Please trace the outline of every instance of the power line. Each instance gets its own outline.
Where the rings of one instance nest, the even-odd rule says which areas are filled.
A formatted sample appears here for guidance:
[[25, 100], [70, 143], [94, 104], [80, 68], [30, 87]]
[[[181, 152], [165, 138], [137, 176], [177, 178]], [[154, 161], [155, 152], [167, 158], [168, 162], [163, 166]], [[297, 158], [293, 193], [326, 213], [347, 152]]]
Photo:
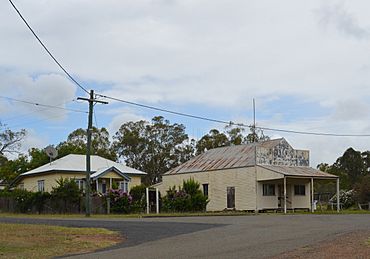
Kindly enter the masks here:
[[87, 114], [88, 112], [81, 110], [67, 108], [58, 106], [50, 105], [43, 104], [29, 101], [17, 99], [9, 97], [4, 96], [0, 96], [0, 98], [9, 100], [13, 101], [27, 104], [32, 105], [34, 105], [40, 107], [44, 107], [53, 109], [57, 109], [69, 111], [83, 113]]
[[18, 9], [11, 0], [9, 0], [10, 3], [19, 16], [23, 21], [34, 36], [44, 49], [59, 67], [68, 77], [68, 78], [84, 91], [88, 94], [89, 94], [89, 92], [69, 74], [69, 73], [60, 63], [48, 49], [38, 36], [34, 31], [26, 20], [22, 15]]
[[221, 120], [200, 116], [184, 113], [169, 110], [148, 105], [141, 104], [134, 102], [124, 100], [104, 95], [98, 94], [95, 95], [108, 99], [128, 104], [140, 107], [158, 111], [181, 116], [196, 119], [208, 121], [218, 123], [229, 125], [237, 125], [243, 127], [247, 125], [232, 123], [234, 122], [229, 122]]
[[320, 136], [324, 136], [343, 137], [370, 137], [370, 134], [347, 134], [329, 133], [316, 132], [298, 131], [294, 130], [278, 129], [274, 128], [262, 127], [257, 126], [256, 128], [258, 128], [262, 130], [270, 131], [281, 132], [296, 134], [311, 135]]
[[9, 127], [7, 124], [7, 128], [12, 129], [13, 129], [17, 128], [21, 126], [28, 125], [44, 121], [47, 121], [53, 119], [59, 118], [64, 116], [64, 114], [60, 114], [62, 115], [58, 115], [43, 119], [36, 120], [24, 123], [16, 124]]
[[[184, 113], [179, 112], [148, 105], [146, 105], [117, 98], [112, 97], [100, 94], [95, 95], [108, 99], [124, 103], [131, 105], [162, 112], [190, 118], [218, 123], [226, 125], [232, 125], [246, 128], [250, 128], [253, 126], [240, 123], [236, 123], [231, 121], [227, 121], [215, 119], [207, 117]], [[300, 131], [283, 129], [266, 127], [259, 126], [255, 126], [256, 129], [264, 130], [268, 131], [281, 132], [295, 134], [310, 135], [321, 136], [344, 137], [370, 137], [370, 134], [346, 134], [330, 133], [316, 132]]]

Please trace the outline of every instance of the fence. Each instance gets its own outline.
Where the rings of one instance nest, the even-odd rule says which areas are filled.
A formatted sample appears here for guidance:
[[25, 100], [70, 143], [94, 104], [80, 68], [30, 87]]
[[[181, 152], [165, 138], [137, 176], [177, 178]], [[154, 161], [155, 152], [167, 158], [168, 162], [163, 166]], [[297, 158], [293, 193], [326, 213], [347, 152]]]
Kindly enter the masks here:
[[[44, 200], [42, 203], [36, 204], [24, 204], [17, 202], [14, 197], [0, 197], [0, 212], [7, 213], [32, 213], [39, 214], [41, 213], [46, 214], [67, 213], [76, 214], [85, 213], [85, 197], [80, 198], [78, 202], [74, 203], [66, 202], [62, 200], [48, 199]], [[101, 197], [91, 197], [91, 212], [94, 214], [107, 214], [107, 205], [105, 199]]]

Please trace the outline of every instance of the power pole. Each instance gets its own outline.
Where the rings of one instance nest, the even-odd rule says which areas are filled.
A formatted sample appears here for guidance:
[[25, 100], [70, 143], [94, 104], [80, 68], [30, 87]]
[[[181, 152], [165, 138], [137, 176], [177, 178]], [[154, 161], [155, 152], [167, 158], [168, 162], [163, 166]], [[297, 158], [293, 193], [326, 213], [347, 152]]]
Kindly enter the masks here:
[[253, 138], [253, 142], [256, 142], [257, 138], [256, 133], [256, 119], [255, 104], [255, 100], [253, 97], [253, 125], [252, 130]]
[[76, 99], [87, 101], [89, 104], [88, 124], [87, 133], [87, 139], [86, 160], [86, 192], [85, 190], [86, 198], [86, 214], [85, 212], [86, 217], [90, 217], [91, 211], [91, 201], [90, 197], [91, 191], [90, 175], [91, 173], [91, 142], [92, 128], [93, 120], [93, 109], [94, 103], [97, 103], [108, 104], [108, 102], [101, 101], [94, 98], [94, 90], [90, 90], [90, 98], [85, 98], [79, 97]]

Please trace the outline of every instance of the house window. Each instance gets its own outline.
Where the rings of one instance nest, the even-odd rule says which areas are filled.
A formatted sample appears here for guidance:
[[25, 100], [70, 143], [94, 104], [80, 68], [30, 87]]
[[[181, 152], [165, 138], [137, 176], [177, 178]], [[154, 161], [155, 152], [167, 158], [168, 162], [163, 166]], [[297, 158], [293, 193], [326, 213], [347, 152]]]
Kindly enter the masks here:
[[45, 188], [44, 190], [44, 180], [39, 180], [38, 182], [37, 180], [38, 186], [38, 191], [40, 192], [44, 192]]
[[227, 187], [227, 207], [228, 209], [232, 208], [231, 209], [235, 208], [235, 187]]
[[275, 185], [273, 184], [263, 184], [263, 196], [275, 196]]
[[85, 189], [85, 185], [84, 180], [80, 179], [76, 179], [75, 181], [80, 191], [81, 189], [83, 191]]
[[305, 196], [305, 185], [294, 185], [294, 194], [297, 195]]
[[18, 189], [23, 190], [24, 190], [24, 183], [20, 183], [18, 186]]
[[123, 181], [119, 182], [119, 189], [122, 190], [127, 193], [128, 191], [128, 181], [124, 180], [126, 181]]
[[203, 192], [204, 196], [207, 196], [208, 198], [208, 184], [203, 184]]

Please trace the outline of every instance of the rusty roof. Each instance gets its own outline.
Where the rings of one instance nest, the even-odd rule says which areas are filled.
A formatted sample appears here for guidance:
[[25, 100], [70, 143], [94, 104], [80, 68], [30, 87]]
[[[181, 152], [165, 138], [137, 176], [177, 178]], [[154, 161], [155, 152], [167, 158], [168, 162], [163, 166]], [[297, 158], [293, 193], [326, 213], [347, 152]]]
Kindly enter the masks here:
[[282, 139], [275, 139], [275, 140], [232, 146], [222, 147], [209, 150], [204, 153], [199, 155], [195, 157], [175, 168], [164, 174], [168, 175], [182, 173], [216, 170], [252, 166], [255, 164], [255, 145], [259, 146], [268, 147], [276, 145]]
[[275, 171], [273, 172], [279, 173], [285, 176], [307, 177], [322, 178], [338, 178], [338, 176], [327, 173], [310, 167], [292, 166], [287, 166], [267, 165], [259, 165], [259, 166], [268, 170]]

